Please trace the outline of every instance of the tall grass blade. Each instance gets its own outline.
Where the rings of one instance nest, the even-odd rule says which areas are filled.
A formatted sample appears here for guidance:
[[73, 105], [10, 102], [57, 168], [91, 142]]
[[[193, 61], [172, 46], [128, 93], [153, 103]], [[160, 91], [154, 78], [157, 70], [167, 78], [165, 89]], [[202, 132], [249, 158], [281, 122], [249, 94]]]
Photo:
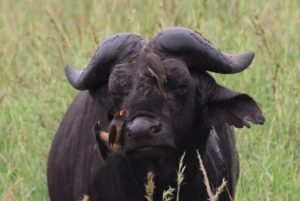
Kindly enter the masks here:
[[163, 193], [163, 201], [171, 201], [174, 197], [174, 193], [176, 189], [169, 186], [168, 190], [164, 190]]
[[184, 184], [182, 183], [184, 179], [184, 172], [186, 168], [186, 167], [187, 166], [183, 165], [183, 161], [185, 156], [185, 153], [183, 153], [182, 157], [180, 159], [179, 166], [177, 174], [177, 187], [176, 200], [179, 201], [179, 198], [181, 186], [182, 185]]
[[145, 187], [146, 194], [145, 197], [147, 200], [148, 201], [153, 201], [153, 196], [155, 187], [154, 180], [154, 173], [150, 171], [150, 172], [147, 173], [147, 175]]

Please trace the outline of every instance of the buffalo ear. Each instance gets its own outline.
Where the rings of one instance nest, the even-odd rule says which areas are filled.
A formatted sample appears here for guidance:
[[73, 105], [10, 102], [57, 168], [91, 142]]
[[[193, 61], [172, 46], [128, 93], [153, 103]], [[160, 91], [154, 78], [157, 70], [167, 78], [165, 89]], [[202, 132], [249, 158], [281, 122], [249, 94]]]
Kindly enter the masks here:
[[242, 128], [243, 126], [250, 127], [250, 122], [256, 124], [263, 124], [265, 120], [262, 114], [262, 112], [255, 100], [251, 97], [249, 95], [232, 91], [217, 84], [214, 92], [209, 98], [207, 102], [206, 106], [204, 110], [205, 116], [209, 122], [208, 123], [215, 126], [226, 123], [231, 126], [234, 126], [238, 128]]

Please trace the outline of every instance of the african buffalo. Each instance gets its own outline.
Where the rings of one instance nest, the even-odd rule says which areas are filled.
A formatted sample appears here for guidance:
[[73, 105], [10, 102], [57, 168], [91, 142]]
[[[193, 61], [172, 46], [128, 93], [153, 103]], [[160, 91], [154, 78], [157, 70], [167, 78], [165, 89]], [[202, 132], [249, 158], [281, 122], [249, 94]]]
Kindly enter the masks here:
[[[216, 83], [214, 79], [207, 71], [224, 74], [240, 73], [250, 65], [254, 56], [254, 52], [247, 52], [239, 54], [227, 54], [217, 49], [198, 33], [186, 28], [172, 27], [163, 30], [150, 40], [146, 40], [137, 35], [130, 33], [123, 33], [112, 36], [101, 44], [84, 70], [76, 70], [69, 66], [65, 66], [65, 73], [72, 86], [81, 91], [69, 107], [59, 127], [50, 151], [48, 163], [48, 184], [49, 194], [52, 201], [70, 201], [82, 199], [83, 195], [88, 195], [89, 200], [106, 201], [145, 201], [145, 180], [147, 172], [153, 171], [155, 187], [154, 194], [154, 201], [162, 201], [162, 192], [170, 187], [176, 187], [176, 174], [180, 157], [185, 152], [184, 165], [186, 165], [183, 184], [180, 191], [180, 201], [196, 201], [207, 200], [208, 196], [200, 170], [196, 150], [202, 155], [212, 189], [214, 190], [221, 184], [223, 177], [227, 182], [227, 188], [221, 194], [219, 200], [231, 200], [234, 196], [239, 173], [239, 160], [232, 126], [239, 128], [250, 126], [250, 122], [256, 124], [263, 124], [264, 118], [259, 107], [253, 98], [246, 94], [232, 91]], [[104, 150], [98, 147], [93, 128], [100, 119], [102, 129], [107, 131], [115, 113], [122, 109], [126, 109], [126, 115], [122, 127], [122, 146], [118, 152]]]

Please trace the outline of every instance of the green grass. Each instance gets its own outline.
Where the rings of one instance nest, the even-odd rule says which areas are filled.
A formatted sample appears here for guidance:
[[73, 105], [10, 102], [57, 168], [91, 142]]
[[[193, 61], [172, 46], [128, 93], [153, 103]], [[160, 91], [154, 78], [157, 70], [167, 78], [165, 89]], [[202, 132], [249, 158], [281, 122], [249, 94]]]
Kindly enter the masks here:
[[270, 1], [253, 0], [249, 1], [212, 1], [204, 0], [176, 1], [172, 0], [134, 1], [127, 0], [101, 1], [65, 1], [53, 0], [49, 1], [35, 0], [0, 0], [0, 117], [0, 200], [10, 201], [27, 200], [37, 201], [48, 200], [46, 180], [46, 161], [51, 142], [63, 114], [76, 92], [68, 83], [64, 75], [63, 66], [68, 63], [78, 66], [84, 66], [92, 55], [99, 42], [116, 32], [135, 32], [147, 38], [152, 36], [162, 28], [169, 26], [184, 26], [199, 31], [221, 49], [232, 53], [247, 50], [255, 50], [256, 57], [251, 67], [243, 73], [232, 75], [214, 75], [219, 82], [232, 89], [247, 92], [257, 100], [263, 110], [267, 121], [264, 126], [254, 126], [250, 129], [237, 130], [237, 139], [241, 160], [241, 175], [238, 186], [237, 200], [296, 201], [300, 198], [299, 184], [300, 178], [300, 77], [300, 37], [300, 0]]

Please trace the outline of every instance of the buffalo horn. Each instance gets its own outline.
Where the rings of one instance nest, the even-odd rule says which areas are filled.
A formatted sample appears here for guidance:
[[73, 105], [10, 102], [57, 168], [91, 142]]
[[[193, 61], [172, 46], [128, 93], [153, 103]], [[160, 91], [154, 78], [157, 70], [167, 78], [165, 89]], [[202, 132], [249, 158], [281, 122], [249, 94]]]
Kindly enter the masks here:
[[165, 29], [158, 33], [158, 35], [151, 40], [151, 45], [155, 50], [159, 52], [173, 55], [177, 55], [182, 58], [188, 63], [190, 67], [213, 72], [225, 74], [231, 74], [240, 72], [247, 68], [251, 63], [254, 57], [254, 53], [250, 51], [239, 54], [228, 54], [221, 51], [214, 47], [209, 41], [204, 38], [198, 33], [186, 28], [178, 27], [171, 27]]
[[104, 82], [106, 82], [109, 74], [111, 70], [111, 66], [125, 58], [128, 54], [132, 52], [137, 43], [143, 39], [139, 36], [131, 33], [122, 33], [110, 37], [101, 44], [98, 48], [88, 64], [84, 70], [77, 70], [69, 65], [65, 65], [65, 73], [69, 81], [73, 87], [79, 90], [84, 90], [93, 88]]

